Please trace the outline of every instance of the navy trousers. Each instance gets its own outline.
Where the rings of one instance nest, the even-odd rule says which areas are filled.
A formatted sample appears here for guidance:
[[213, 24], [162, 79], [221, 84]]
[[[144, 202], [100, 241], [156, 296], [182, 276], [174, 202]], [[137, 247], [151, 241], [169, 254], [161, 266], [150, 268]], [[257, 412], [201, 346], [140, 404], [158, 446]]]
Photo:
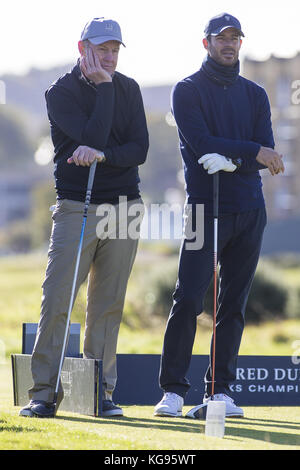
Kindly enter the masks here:
[[[225, 393], [230, 395], [229, 386], [236, 379], [236, 363], [243, 331], [246, 305], [259, 257], [264, 229], [266, 224], [266, 210], [262, 208], [236, 214], [219, 215], [218, 244], [219, 278], [218, 304], [216, 328], [216, 352], [214, 393]], [[195, 336], [197, 323], [197, 317], [203, 310], [203, 300], [213, 275], [213, 243], [214, 233], [212, 216], [206, 215], [204, 222], [204, 243], [202, 249], [191, 250], [186, 248], [187, 240], [183, 240], [180, 255], [178, 278], [173, 296], [174, 302], [168, 320], [164, 340], [159, 379], [160, 386], [164, 392], [172, 392], [176, 393], [184, 398], [191, 385], [186, 377], [189, 368]], [[206, 397], [211, 394], [211, 361], [204, 378]]]

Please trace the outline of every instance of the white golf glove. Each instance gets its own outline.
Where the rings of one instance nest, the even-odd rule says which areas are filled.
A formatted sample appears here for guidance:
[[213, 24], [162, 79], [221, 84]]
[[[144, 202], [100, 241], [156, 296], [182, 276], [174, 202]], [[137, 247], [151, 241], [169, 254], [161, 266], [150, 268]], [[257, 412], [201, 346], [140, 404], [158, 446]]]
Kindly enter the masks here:
[[221, 170], [225, 171], [226, 172], [232, 172], [236, 170], [237, 166], [233, 164], [231, 159], [217, 153], [213, 153], [211, 154], [206, 154], [201, 157], [198, 161], [199, 164], [203, 164], [204, 170], [208, 170], [208, 174], [213, 174]]

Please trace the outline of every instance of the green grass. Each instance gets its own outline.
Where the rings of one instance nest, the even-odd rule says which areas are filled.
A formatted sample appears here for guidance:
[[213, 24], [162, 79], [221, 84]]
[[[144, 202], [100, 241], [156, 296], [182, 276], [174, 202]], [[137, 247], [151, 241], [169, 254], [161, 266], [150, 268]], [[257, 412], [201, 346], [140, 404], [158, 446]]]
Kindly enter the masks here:
[[[45, 253], [4, 258], [0, 259], [0, 360], [3, 347], [7, 356], [13, 353], [21, 353], [22, 327], [22, 322], [38, 322], [39, 318], [42, 291], [41, 286], [43, 281], [47, 258]], [[139, 252], [128, 287], [124, 318], [120, 331], [118, 349], [118, 353], [150, 353], [157, 354], [161, 353], [165, 324], [165, 319], [157, 319], [151, 320], [151, 326], [144, 327], [130, 314], [130, 303], [134, 300], [140, 277], [140, 272], [150, 270], [153, 263], [153, 256], [145, 256]], [[246, 326], [242, 341], [240, 353], [245, 354], [272, 355], [292, 355], [292, 343], [300, 338], [300, 322], [297, 318], [287, 320], [276, 320], [257, 326]], [[209, 348], [211, 333], [211, 320], [204, 315], [199, 316], [198, 330], [194, 347], [194, 354], [206, 354]], [[86, 285], [80, 289], [72, 314], [72, 321], [81, 323], [83, 332], [85, 317], [85, 305]], [[290, 269], [288, 275], [290, 282], [296, 285], [300, 270]]]
[[[26, 418], [18, 416], [19, 408], [12, 405], [11, 373], [9, 363], [0, 366], [0, 449], [11, 450], [172, 450], [293, 450], [300, 449], [300, 408], [293, 407], [244, 407], [245, 419], [226, 419], [225, 435], [223, 439], [206, 437], [204, 433], [205, 422], [190, 420], [183, 418], [161, 418], [153, 416], [153, 407], [147, 406], [124, 406], [124, 417], [106, 418], [97, 418], [59, 411], [55, 419], [48, 419]], [[184, 407], [184, 412], [188, 411], [189, 407]]]
[[[59, 411], [56, 420], [44, 420], [18, 417], [19, 408], [13, 406], [12, 382], [9, 357], [11, 353], [21, 353], [22, 322], [38, 322], [42, 290], [41, 289], [46, 263], [46, 254], [34, 254], [0, 259], [0, 449], [45, 449], [63, 449], [144, 450], [222, 450], [291, 450], [300, 449], [300, 407], [245, 407], [245, 419], [226, 419], [226, 430], [224, 439], [204, 437], [204, 423], [181, 418], [171, 419], [153, 417], [153, 407], [145, 406], [124, 406], [125, 417], [119, 418], [96, 418]], [[300, 339], [300, 322], [296, 319], [269, 322], [258, 326], [246, 326], [240, 350], [240, 354], [273, 355], [292, 355], [293, 342]], [[161, 353], [165, 321], [152, 322], [151, 328], [133, 328], [134, 321], [129, 314], [130, 308], [127, 304], [125, 308], [125, 320], [121, 325], [118, 347], [118, 353]], [[211, 320], [204, 315], [200, 317], [194, 348], [194, 354], [208, 354], [211, 334]], [[129, 300], [133, 298], [137, 284], [139, 270], [151, 266], [152, 260], [139, 255], [129, 286]], [[72, 318], [84, 325], [85, 307], [85, 286], [83, 286], [76, 301]], [[295, 285], [299, 285], [299, 269], [288, 269], [286, 279]]]

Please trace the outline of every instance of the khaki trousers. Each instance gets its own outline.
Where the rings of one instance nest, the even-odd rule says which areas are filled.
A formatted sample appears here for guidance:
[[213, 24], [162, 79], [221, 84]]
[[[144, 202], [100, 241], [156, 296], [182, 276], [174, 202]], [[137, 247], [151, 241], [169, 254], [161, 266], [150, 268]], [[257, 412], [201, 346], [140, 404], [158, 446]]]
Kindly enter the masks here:
[[[138, 242], [140, 224], [143, 214], [143, 202], [139, 199], [113, 206], [108, 204], [96, 205], [90, 204], [85, 232], [76, 288], [76, 295], [80, 286], [88, 276], [87, 303], [83, 354], [84, 358], [101, 359], [103, 363], [103, 399], [111, 399], [117, 381], [116, 358], [117, 339], [122, 315], [128, 279], [135, 259]], [[53, 401], [65, 328], [81, 228], [84, 203], [65, 199], [58, 201], [52, 217], [53, 224], [48, 255], [48, 262], [43, 289], [41, 312], [37, 335], [32, 356], [31, 366], [33, 386], [29, 391], [29, 398], [37, 400]], [[135, 203], [139, 209], [139, 218], [128, 215], [128, 211]], [[128, 227], [133, 220], [139, 220], [139, 224], [134, 223], [135, 228], [134, 236], [128, 236], [127, 231]], [[62, 387], [60, 387], [58, 403], [63, 399]]]

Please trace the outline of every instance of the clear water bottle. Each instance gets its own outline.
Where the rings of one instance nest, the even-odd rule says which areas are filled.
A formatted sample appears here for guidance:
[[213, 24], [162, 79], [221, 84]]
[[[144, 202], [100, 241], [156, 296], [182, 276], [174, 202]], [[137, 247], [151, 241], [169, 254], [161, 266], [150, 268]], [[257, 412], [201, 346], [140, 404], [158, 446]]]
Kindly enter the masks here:
[[226, 403], [223, 401], [218, 401], [210, 400], [207, 405], [207, 410], [205, 430], [205, 435], [207, 436], [223, 438], [225, 433], [225, 425]]

